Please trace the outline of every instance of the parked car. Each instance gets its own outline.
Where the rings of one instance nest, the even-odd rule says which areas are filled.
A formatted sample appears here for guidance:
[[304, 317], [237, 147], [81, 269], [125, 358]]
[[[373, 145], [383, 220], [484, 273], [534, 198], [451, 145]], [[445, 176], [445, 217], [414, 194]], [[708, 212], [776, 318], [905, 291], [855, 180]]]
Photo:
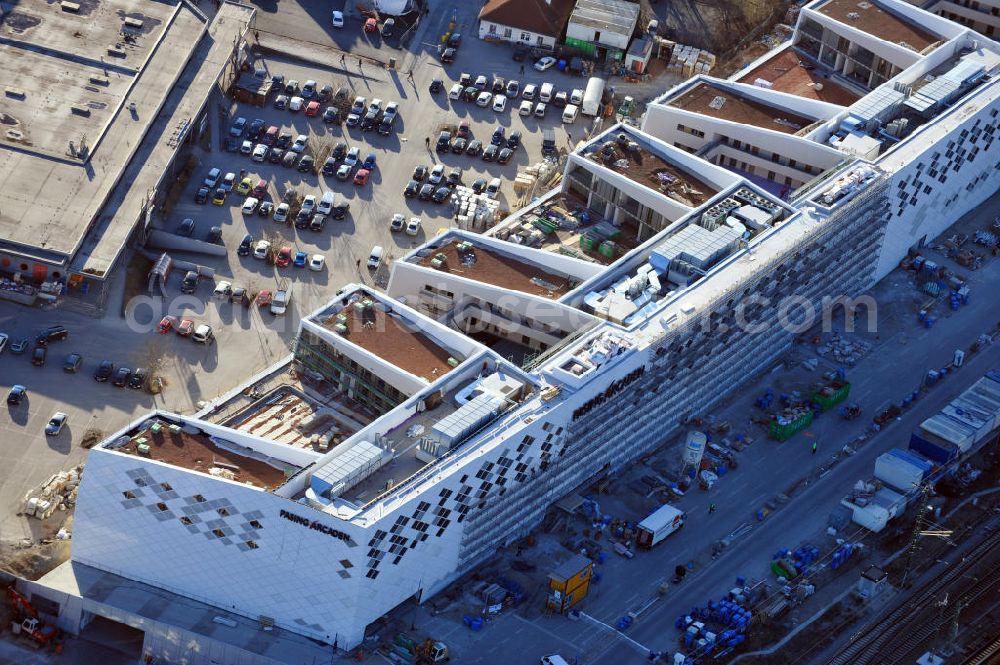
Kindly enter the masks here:
[[256, 211], [259, 201], [257, 198], [251, 196], [245, 200], [241, 210], [244, 216], [249, 216], [253, 215]]
[[68, 373], [77, 373], [82, 365], [83, 357], [78, 353], [70, 353], [64, 358], [63, 365], [63, 370]]
[[441, 59], [442, 63], [446, 64], [450, 64], [454, 62], [457, 52], [455, 48], [449, 47], [444, 49], [441, 53]]
[[443, 88], [443, 83], [441, 79], [433, 79], [429, 87], [429, 92], [433, 94], [440, 92]]
[[32, 364], [36, 366], [44, 366], [47, 358], [47, 347], [43, 346], [36, 346], [33, 351], [32, 356]]
[[221, 206], [225, 204], [227, 193], [223, 188], [216, 188], [212, 201], [213, 205]]
[[210, 325], [206, 324], [199, 324], [197, 327], [191, 337], [192, 341], [203, 344], [211, 344], [214, 340], [214, 332]]
[[481, 91], [477, 97], [476, 102], [477, 106], [485, 108], [489, 106], [493, 98], [493, 94], [486, 91]]
[[286, 109], [288, 105], [289, 99], [288, 95], [280, 94], [275, 97], [273, 104], [275, 109], [282, 110]]
[[275, 265], [279, 267], [287, 267], [291, 261], [292, 257], [290, 246], [283, 246], [279, 250], [275, 259]]
[[403, 193], [405, 198], [412, 198], [416, 196], [418, 192], [420, 187], [420, 183], [415, 180], [410, 180], [404, 189]]
[[486, 194], [491, 198], [496, 198], [498, 195], [502, 184], [500, 178], [493, 178], [488, 185], [486, 189]]
[[467, 140], [464, 138], [458, 138], [454, 140], [451, 146], [451, 153], [460, 155], [464, 153], [467, 147]]
[[127, 384], [132, 374], [131, 368], [126, 367], [120, 367], [115, 372], [112, 382], [114, 386], [124, 388]]
[[557, 60], [551, 56], [545, 56], [535, 62], [534, 69], [540, 72], [546, 71], [556, 64]]
[[491, 89], [494, 94], [500, 94], [504, 93], [506, 86], [505, 80], [501, 77], [495, 76], [492, 82]]
[[217, 187], [222, 174], [221, 169], [214, 167], [213, 166], [208, 173], [203, 182], [206, 187], [213, 188]]
[[523, 62], [527, 56], [529, 51], [524, 45], [519, 45], [515, 47], [512, 53], [512, 59], [516, 62]]
[[253, 239], [252, 235], [248, 233], [249, 234], [245, 234], [240, 244], [237, 249], [238, 256], [248, 256], [251, 251], [253, 243]]
[[487, 185], [487, 181], [483, 178], [478, 178], [472, 183], [471, 188], [474, 192], [478, 194], [483, 192]]
[[202, 186], [197, 191], [194, 199], [196, 204], [203, 204], [207, 203], [211, 191], [208, 187]]
[[377, 269], [381, 264], [384, 251], [382, 247], [377, 245], [372, 248], [367, 261], [367, 267], [371, 270]]
[[274, 208], [274, 204], [270, 201], [262, 201], [258, 208], [258, 215], [261, 217], [268, 218], [272, 215]]
[[508, 97], [513, 98], [518, 97], [520, 90], [520, 86], [518, 80], [512, 80], [507, 83], [505, 92]]
[[242, 117], [238, 117], [233, 123], [230, 128], [230, 135], [234, 137], [241, 137], [245, 131], [248, 122], [246, 118]]
[[370, 174], [370, 170], [366, 168], [362, 168], [356, 173], [353, 181], [354, 185], [359, 186], [363, 186], [368, 184]]
[[345, 163], [340, 165], [337, 170], [335, 176], [338, 180], [345, 181], [349, 179], [351, 175], [352, 170], [351, 166]]
[[513, 152], [511, 149], [504, 147], [499, 152], [497, 158], [497, 163], [503, 165], [508, 164], [511, 158], [512, 158]]
[[412, 217], [406, 225], [405, 232], [407, 235], [414, 236], [418, 235], [421, 229], [421, 220], [416, 217]]
[[18, 406], [23, 400], [27, 398], [27, 392], [25, 386], [18, 384], [12, 385], [12, 387], [7, 396], [7, 404], [11, 406]]
[[426, 183], [420, 187], [418, 196], [420, 200], [426, 201], [432, 199], [435, 189], [434, 184]]
[[475, 139], [470, 141], [468, 146], [466, 150], [466, 154], [474, 157], [479, 155], [482, 151], [482, 143], [479, 139]]
[[270, 242], [266, 240], [259, 240], [256, 244], [254, 250], [254, 258], [259, 259], [265, 259], [270, 251]]
[[536, 95], [537, 91], [537, 86], [534, 84], [526, 84], [521, 94], [523, 100], [533, 101]]
[[360, 158], [360, 148], [356, 147], [351, 147], [344, 158], [344, 165], [345, 165], [352, 169], [357, 165]]
[[492, 107], [495, 112], [501, 112], [505, 111], [507, 98], [501, 93], [496, 93], [493, 97], [493, 103]]
[[107, 382], [112, 375], [115, 367], [113, 362], [108, 360], [103, 360], [99, 365], [94, 375], [95, 380], [99, 382]]
[[140, 390], [145, 388], [148, 381], [149, 371], [145, 368], [138, 368], [132, 375], [128, 383], [128, 388]]
[[505, 141], [506, 132], [504, 127], [498, 124], [495, 128], [491, 138], [491, 143], [498, 146], [503, 145]]
[[176, 234], [181, 236], [188, 237], [192, 236], [195, 229], [195, 224], [194, 220], [190, 218], [187, 218], [182, 221], [177, 230]]
[[258, 140], [265, 127], [265, 122], [261, 119], [255, 119], [250, 125], [247, 132], [248, 137], [255, 141]]
[[68, 414], [61, 412], [56, 412], [49, 420], [45, 427], [45, 434], [49, 436], [56, 436], [60, 434], [64, 428], [68, 420]]
[[11, 343], [10, 348], [10, 352], [15, 355], [19, 355], [25, 353], [29, 346], [29, 340], [26, 338], [21, 338]]
[[506, 141], [506, 146], [513, 151], [519, 147], [521, 143], [522, 133], [519, 131], [513, 131]]
[[405, 217], [402, 213], [394, 213], [390, 221], [389, 227], [391, 232], [397, 232], [403, 230], [406, 222]]
[[452, 190], [447, 187], [440, 187], [433, 193], [433, 201], [440, 204], [446, 202], [451, 198], [452, 194]]
[[282, 223], [287, 221], [290, 207], [289, 204], [282, 202], [276, 206], [272, 218], [274, 222]]
[[306, 99], [312, 99], [316, 93], [317, 87], [317, 82], [314, 80], [307, 80], [302, 87], [301, 92], [301, 96]]
[[36, 344], [39, 346], [47, 346], [50, 342], [61, 341], [66, 339], [69, 335], [69, 331], [67, 327], [62, 325], [55, 325], [47, 328], [38, 333], [36, 337]]
[[499, 146], [492, 144], [487, 146], [484, 152], [483, 151], [482, 159], [487, 162], [491, 162], [495, 161], [499, 151]]
[[252, 155], [252, 161], [260, 163], [264, 162], [266, 160], [269, 150], [268, 146], [262, 143], [258, 143], [254, 148]]
[[296, 167], [296, 171], [304, 173], [315, 173], [315, 161], [313, 156], [306, 154], [307, 155], [302, 155]]
[[310, 257], [308, 266], [309, 270], [314, 271], [322, 271], [325, 265], [325, 257], [319, 254], [315, 254]]
[[344, 25], [344, 15], [342, 11], [334, 10], [332, 12], [332, 26], [338, 28], [342, 28]]
[[190, 319], [184, 318], [178, 325], [176, 329], [177, 334], [182, 337], [187, 337], [191, 335], [194, 329], [194, 322]]
[[330, 106], [326, 107], [322, 116], [325, 124], [339, 124], [340, 120], [340, 111], [335, 107]]

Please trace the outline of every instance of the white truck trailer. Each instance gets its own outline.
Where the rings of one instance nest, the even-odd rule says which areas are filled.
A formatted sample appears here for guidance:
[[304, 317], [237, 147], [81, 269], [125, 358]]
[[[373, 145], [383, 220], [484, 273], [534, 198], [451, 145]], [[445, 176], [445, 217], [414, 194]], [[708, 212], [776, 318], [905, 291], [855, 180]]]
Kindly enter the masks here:
[[648, 516], [637, 525], [637, 535], [636, 542], [640, 547], [651, 548], [684, 525], [686, 518], [686, 513], [672, 506], [665, 504]]
[[584, 115], [595, 116], [599, 114], [605, 86], [605, 81], [598, 77], [591, 77], [588, 82], [583, 98], [581, 111]]

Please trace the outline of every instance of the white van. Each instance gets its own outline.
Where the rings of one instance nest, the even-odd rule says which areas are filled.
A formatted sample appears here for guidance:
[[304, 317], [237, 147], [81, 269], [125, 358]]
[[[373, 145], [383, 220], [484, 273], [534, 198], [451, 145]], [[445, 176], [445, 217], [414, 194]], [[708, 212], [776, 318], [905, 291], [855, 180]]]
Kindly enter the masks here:
[[460, 100], [462, 93], [464, 89], [460, 82], [453, 85], [448, 94], [449, 99], [454, 100]]
[[330, 214], [334, 201], [334, 193], [330, 191], [325, 191], [316, 209], [319, 214], [326, 215]]
[[583, 89], [572, 89], [569, 100], [571, 104], [579, 106], [582, 104], [584, 93]]
[[382, 246], [376, 245], [372, 249], [367, 261], [367, 267], [371, 270], [375, 270], [379, 268], [381, 264], [384, 251]]
[[543, 102], [548, 102], [551, 100], [553, 93], [553, 85], [550, 83], [544, 83], [541, 87], [539, 93], [539, 100]]
[[566, 106], [563, 112], [562, 117], [562, 122], [571, 124], [571, 123], [575, 122], [579, 112], [579, 107], [573, 104], [569, 104], [571, 105]]

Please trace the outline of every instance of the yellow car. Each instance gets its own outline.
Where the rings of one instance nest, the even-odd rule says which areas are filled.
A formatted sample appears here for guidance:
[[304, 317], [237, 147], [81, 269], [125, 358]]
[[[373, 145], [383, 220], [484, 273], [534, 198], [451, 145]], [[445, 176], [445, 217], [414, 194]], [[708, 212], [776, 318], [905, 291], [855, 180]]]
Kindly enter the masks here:
[[240, 195], [248, 195], [253, 186], [253, 182], [249, 176], [242, 179], [236, 188], [236, 192]]
[[220, 187], [215, 190], [212, 202], [215, 205], [221, 206], [225, 204], [226, 196], [226, 190]]

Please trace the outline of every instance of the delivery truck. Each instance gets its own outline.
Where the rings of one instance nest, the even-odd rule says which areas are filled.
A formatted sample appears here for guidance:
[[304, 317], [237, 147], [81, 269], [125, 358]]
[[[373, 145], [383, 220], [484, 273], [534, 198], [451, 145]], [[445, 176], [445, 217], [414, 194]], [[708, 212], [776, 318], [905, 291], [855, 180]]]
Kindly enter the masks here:
[[599, 114], [605, 86], [605, 81], [598, 77], [591, 77], [588, 82], [584, 95], [582, 105], [582, 114], [590, 116], [595, 116]]
[[648, 516], [637, 525], [637, 535], [636, 542], [640, 547], [651, 548], [683, 526], [686, 520], [686, 514], [673, 506], [665, 504]]

